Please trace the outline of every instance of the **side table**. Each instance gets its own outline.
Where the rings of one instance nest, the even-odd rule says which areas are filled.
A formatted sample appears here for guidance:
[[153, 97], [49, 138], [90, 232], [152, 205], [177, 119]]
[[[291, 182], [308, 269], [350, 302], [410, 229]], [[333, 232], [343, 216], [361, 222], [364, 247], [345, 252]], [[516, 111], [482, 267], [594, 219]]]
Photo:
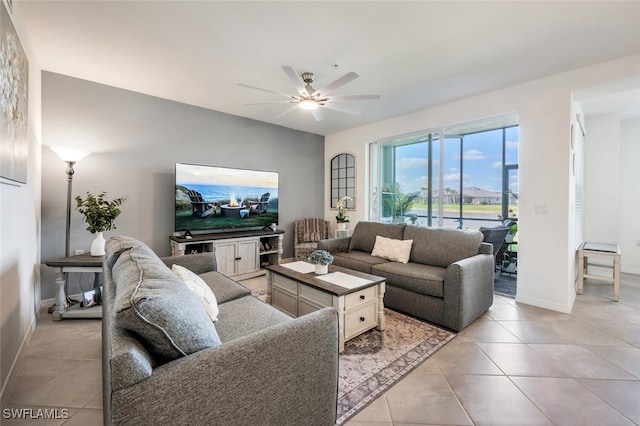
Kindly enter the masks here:
[[57, 289], [54, 310], [52, 314], [53, 321], [59, 321], [65, 318], [102, 318], [102, 306], [100, 305], [84, 309], [77, 304], [71, 306], [67, 309], [65, 306], [66, 300], [65, 288], [66, 282], [66, 273], [75, 272], [86, 272], [93, 273], [93, 284], [96, 284], [96, 274], [101, 274], [103, 271], [102, 265], [104, 256], [92, 256], [89, 254], [83, 254], [52, 260], [44, 263], [48, 266], [57, 268], [55, 282]]
[[[613, 244], [592, 242], [584, 242], [578, 250], [578, 294], [583, 294], [583, 290], [584, 280], [587, 278], [613, 284], [614, 288], [613, 301], [619, 301], [620, 285], [620, 276], [621, 254], [620, 248], [617, 244]], [[600, 258], [612, 262], [612, 266], [590, 264], [595, 266], [612, 269], [613, 271], [612, 276], [608, 277], [599, 275], [589, 274], [587, 269], [589, 265], [588, 258]]]
[[335, 229], [335, 238], [349, 237], [351, 234], [351, 230], [349, 229]]

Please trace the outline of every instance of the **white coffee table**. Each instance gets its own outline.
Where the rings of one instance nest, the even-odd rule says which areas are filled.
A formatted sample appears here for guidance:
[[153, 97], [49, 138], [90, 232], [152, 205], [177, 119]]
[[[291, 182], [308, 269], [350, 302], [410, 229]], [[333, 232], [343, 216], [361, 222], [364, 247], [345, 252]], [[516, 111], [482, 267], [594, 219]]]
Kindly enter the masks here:
[[267, 303], [292, 316], [297, 317], [325, 307], [336, 307], [339, 315], [339, 351], [343, 352], [345, 342], [373, 328], [384, 330], [385, 324], [383, 299], [385, 290], [385, 278], [331, 265], [327, 275], [318, 275], [314, 273], [314, 266], [306, 262], [292, 262], [279, 265], [267, 266]]

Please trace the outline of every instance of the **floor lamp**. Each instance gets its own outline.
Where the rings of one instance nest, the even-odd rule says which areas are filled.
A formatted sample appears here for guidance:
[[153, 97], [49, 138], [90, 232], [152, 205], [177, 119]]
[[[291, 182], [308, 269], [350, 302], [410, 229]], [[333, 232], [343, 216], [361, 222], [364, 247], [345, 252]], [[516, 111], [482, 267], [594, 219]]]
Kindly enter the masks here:
[[[67, 163], [67, 167], [66, 171], [67, 177], [67, 192], [66, 215], [66, 229], [65, 252], [65, 257], [70, 257], [70, 231], [71, 211], [72, 189], [72, 184], [74, 172], [73, 165], [90, 154], [90, 152], [63, 147], [51, 147], [51, 150], [55, 152], [61, 159]], [[67, 303], [71, 303], [73, 302], [67, 295]]]

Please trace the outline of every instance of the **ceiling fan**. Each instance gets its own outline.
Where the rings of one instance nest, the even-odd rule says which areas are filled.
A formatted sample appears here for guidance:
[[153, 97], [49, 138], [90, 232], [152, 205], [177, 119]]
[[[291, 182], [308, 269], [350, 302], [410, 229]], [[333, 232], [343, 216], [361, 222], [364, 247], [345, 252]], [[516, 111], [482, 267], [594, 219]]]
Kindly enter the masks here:
[[381, 98], [381, 95], [330, 95], [337, 89], [359, 77], [356, 72], [350, 72], [317, 90], [310, 85], [314, 82], [314, 74], [309, 72], [304, 72], [299, 76], [291, 66], [282, 66], [282, 68], [293, 84], [298, 93], [294, 95], [278, 92], [249, 85], [238, 83], [239, 86], [245, 87], [279, 95], [287, 98], [287, 100], [246, 104], [247, 105], [256, 105], [282, 103], [289, 103], [293, 105], [278, 116], [279, 118], [296, 108], [311, 111], [316, 121], [320, 121], [324, 120], [324, 115], [320, 108], [326, 108], [355, 115], [359, 115], [362, 111], [358, 109], [340, 104], [335, 102], [366, 100], [376, 100]]

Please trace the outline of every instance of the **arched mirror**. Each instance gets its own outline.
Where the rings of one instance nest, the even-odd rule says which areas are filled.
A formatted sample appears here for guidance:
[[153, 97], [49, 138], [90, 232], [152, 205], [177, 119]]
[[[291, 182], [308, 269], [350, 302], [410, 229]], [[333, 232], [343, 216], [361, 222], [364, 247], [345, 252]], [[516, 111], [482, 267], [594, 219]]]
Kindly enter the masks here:
[[347, 202], [346, 207], [352, 210], [355, 206], [355, 159], [354, 155], [346, 153], [341, 153], [332, 158], [331, 163], [331, 208], [337, 208], [336, 204], [342, 197], [347, 196], [353, 198]]

